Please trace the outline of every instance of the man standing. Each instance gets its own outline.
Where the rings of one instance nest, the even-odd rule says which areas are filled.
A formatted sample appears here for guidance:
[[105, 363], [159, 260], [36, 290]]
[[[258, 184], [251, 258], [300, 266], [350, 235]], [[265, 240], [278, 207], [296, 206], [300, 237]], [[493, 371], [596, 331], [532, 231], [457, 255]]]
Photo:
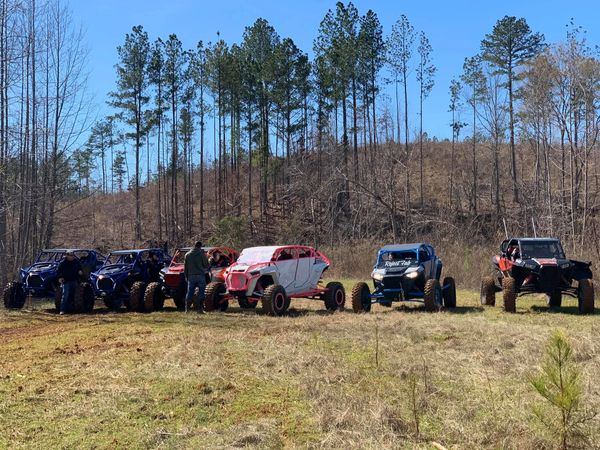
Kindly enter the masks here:
[[202, 313], [204, 310], [204, 306], [206, 282], [206, 274], [210, 268], [207, 256], [202, 247], [202, 242], [197, 241], [193, 249], [188, 252], [185, 256], [184, 263], [184, 275], [188, 283], [185, 307], [187, 313], [192, 301], [196, 287], [199, 288], [199, 295], [198, 312]]
[[57, 269], [58, 280], [61, 285], [63, 290], [59, 314], [62, 315], [71, 311], [71, 305], [75, 291], [77, 287], [79, 277], [83, 276], [83, 271], [80, 263], [73, 252], [67, 251], [64, 258], [59, 265]]

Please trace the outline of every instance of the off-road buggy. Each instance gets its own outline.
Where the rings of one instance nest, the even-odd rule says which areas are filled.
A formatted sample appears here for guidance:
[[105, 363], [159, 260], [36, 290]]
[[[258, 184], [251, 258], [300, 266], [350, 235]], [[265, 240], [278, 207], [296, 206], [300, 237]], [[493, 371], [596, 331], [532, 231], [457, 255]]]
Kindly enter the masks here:
[[295, 246], [271, 246], [247, 248], [242, 251], [237, 261], [225, 271], [225, 282], [211, 282], [206, 289], [205, 309], [209, 311], [214, 310], [226, 311], [230, 299], [236, 299], [241, 308], [255, 308], [259, 300], [266, 314], [279, 316], [284, 314], [289, 308], [291, 298], [304, 298], [320, 300], [324, 302], [326, 309], [332, 311], [344, 309], [345, 301], [345, 290], [341, 283], [332, 281], [325, 286], [321, 285], [322, 274], [330, 267], [330, 262], [325, 255], [309, 246], [293, 245]]
[[111, 252], [107, 257], [103, 266], [97, 271], [91, 274], [91, 281], [97, 297], [101, 297], [108, 309], [117, 310], [124, 304], [129, 311], [147, 312], [162, 309], [164, 304], [164, 296], [160, 282], [160, 270], [171, 261], [171, 257], [159, 248], [149, 249], [123, 250]]
[[[169, 266], [162, 269], [160, 273], [161, 284], [164, 295], [168, 298], [172, 298], [177, 308], [181, 310], [185, 309], [185, 299], [187, 292], [187, 285], [184, 274], [184, 260], [185, 254], [191, 250], [191, 247], [177, 249]], [[222, 257], [219, 264], [212, 263], [210, 272], [207, 276], [207, 284], [213, 281], [225, 282], [224, 273], [227, 267], [234, 263], [239, 255], [238, 252], [228, 247], [203, 247], [210, 261], [218, 252]]]
[[[562, 296], [567, 295], [578, 299], [579, 312], [583, 314], [594, 313], [594, 292], [592, 281], [591, 262], [585, 262], [573, 260], [566, 257], [560, 241], [552, 238], [514, 238], [504, 240], [500, 247], [500, 253], [492, 257], [493, 274], [482, 279], [480, 300], [482, 305], [495, 305], [495, 292], [502, 292], [504, 308], [506, 312], [516, 312], [516, 298], [528, 294], [546, 294], [548, 307], [559, 308], [562, 304]], [[572, 284], [577, 281], [577, 287]]]
[[4, 307], [11, 309], [21, 309], [24, 305], [28, 295], [38, 298], [54, 298], [56, 310], [59, 310], [62, 297], [62, 287], [58, 281], [57, 274], [58, 265], [63, 259], [66, 252], [71, 251], [81, 263], [84, 274], [78, 288], [75, 292], [73, 308], [73, 312], [88, 312], [92, 310], [94, 305], [94, 299], [93, 290], [89, 282], [90, 273], [98, 269], [104, 263], [104, 257], [94, 249], [71, 249], [59, 248], [42, 250], [32, 265], [19, 269], [18, 281], [8, 283], [4, 290]]
[[424, 243], [399, 245], [387, 245], [378, 250], [377, 259], [371, 276], [374, 284], [374, 292], [370, 291], [368, 284], [364, 282], [357, 283], [352, 289], [352, 301], [353, 311], [357, 313], [370, 311], [372, 304], [377, 303], [390, 307], [394, 301], [416, 301], [423, 302], [426, 309], [432, 311], [443, 307], [452, 308], [456, 307], [456, 291], [454, 279], [446, 276], [441, 284], [440, 279], [443, 265], [432, 246]]

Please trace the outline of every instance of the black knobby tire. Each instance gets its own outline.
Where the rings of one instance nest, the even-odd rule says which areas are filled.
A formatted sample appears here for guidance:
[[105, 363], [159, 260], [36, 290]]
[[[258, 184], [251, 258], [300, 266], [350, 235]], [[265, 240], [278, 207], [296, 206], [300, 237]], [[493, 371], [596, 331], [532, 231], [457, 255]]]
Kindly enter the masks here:
[[226, 287], [224, 283], [220, 282], [212, 282], [207, 285], [205, 292], [205, 297], [204, 308], [206, 312], [214, 311], [218, 311], [225, 312], [228, 308], [228, 300], [223, 298], [226, 293]]
[[578, 306], [580, 314], [594, 314], [594, 291], [593, 287], [592, 280], [588, 279], [579, 279], [578, 294]]
[[73, 311], [78, 314], [85, 313], [85, 314], [93, 312], [95, 300], [95, 296], [93, 288], [91, 284], [86, 282], [78, 284], [75, 290], [73, 297]]
[[423, 298], [426, 311], [434, 311], [438, 310], [442, 307], [443, 301], [441, 286], [438, 280], [434, 279], [430, 279], [426, 281], [424, 289], [424, 296]]
[[247, 299], [249, 298], [246, 297], [239, 297], [238, 299], [238, 303], [241, 309], [255, 309], [258, 303], [259, 302], [254, 301], [254, 302]]
[[326, 286], [326, 291], [324, 295], [324, 300], [325, 306], [328, 311], [332, 311], [343, 310], [345, 305], [345, 290], [342, 284], [338, 282], [329, 282]]
[[146, 282], [138, 281], [134, 282], [131, 288], [129, 297], [129, 301], [126, 305], [129, 311], [143, 311], [144, 296], [146, 289]]
[[22, 283], [18, 282], [9, 282], [6, 286], [3, 293], [3, 297], [4, 307], [7, 309], [22, 309], [25, 303], [26, 299], [26, 294], [24, 289]]
[[144, 294], [143, 303], [143, 311], [148, 312], [159, 311], [163, 309], [165, 300], [164, 295], [161, 284], [158, 282], [149, 283], [145, 290]]
[[443, 304], [445, 308], [456, 308], [456, 287], [455, 280], [451, 277], [445, 277], [442, 284], [443, 288]]
[[184, 277], [183, 278], [183, 274], [179, 283], [177, 287], [173, 296], [173, 300], [177, 309], [180, 310], [185, 310], [185, 300], [187, 293], [187, 284]]
[[357, 313], [370, 312], [372, 304], [371, 301], [371, 295], [369, 287], [367, 284], [368, 283], [360, 282], [353, 286], [352, 293], [351, 291], [352, 307], [354, 312]]
[[516, 300], [517, 296], [516, 287], [516, 280], [511, 277], [505, 277], [502, 281], [503, 302], [505, 311], [511, 313], [516, 313]]
[[290, 301], [285, 291], [284, 287], [278, 284], [274, 284], [267, 287], [263, 292], [262, 303], [263, 310], [269, 315], [280, 316], [284, 314], [289, 307]]
[[547, 304], [549, 308], [560, 308], [562, 304], [562, 292], [558, 289], [553, 292], [552, 293], [547, 295]]
[[63, 288], [61, 284], [57, 283], [53, 285], [54, 293], [54, 300], [56, 312], [59, 312], [62, 300]]
[[481, 283], [480, 300], [481, 305], [486, 306], [495, 306], [495, 301], [496, 287], [494, 278], [489, 276], [483, 278]]

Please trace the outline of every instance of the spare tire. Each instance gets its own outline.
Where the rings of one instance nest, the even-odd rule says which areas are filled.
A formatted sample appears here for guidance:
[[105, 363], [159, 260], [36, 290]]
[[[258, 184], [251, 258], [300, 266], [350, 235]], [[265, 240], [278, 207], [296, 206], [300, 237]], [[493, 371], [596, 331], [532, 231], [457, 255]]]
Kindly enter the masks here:
[[23, 284], [19, 282], [9, 282], [6, 286], [3, 293], [3, 297], [4, 307], [7, 309], [22, 309], [25, 303], [26, 299], [26, 293], [23, 287]]

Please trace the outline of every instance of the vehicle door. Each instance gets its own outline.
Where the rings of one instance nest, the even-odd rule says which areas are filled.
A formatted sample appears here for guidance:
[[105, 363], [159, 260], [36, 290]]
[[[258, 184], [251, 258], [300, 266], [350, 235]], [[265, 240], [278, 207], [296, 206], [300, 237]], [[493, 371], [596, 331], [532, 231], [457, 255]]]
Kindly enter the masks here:
[[140, 276], [140, 281], [147, 281], [149, 277], [148, 270], [149, 260], [150, 258], [149, 251], [143, 251], [137, 256], [136, 263], [134, 267], [134, 272], [139, 272]]
[[306, 247], [297, 248], [298, 252], [298, 262], [296, 271], [295, 282], [295, 287], [299, 290], [304, 290], [309, 288], [310, 282], [310, 278], [312, 267], [314, 263], [314, 254], [310, 248]]
[[274, 256], [274, 261], [279, 273], [279, 284], [283, 286], [288, 293], [296, 290], [294, 285], [298, 260], [298, 256], [296, 248], [286, 247], [285, 248], [279, 249]]

